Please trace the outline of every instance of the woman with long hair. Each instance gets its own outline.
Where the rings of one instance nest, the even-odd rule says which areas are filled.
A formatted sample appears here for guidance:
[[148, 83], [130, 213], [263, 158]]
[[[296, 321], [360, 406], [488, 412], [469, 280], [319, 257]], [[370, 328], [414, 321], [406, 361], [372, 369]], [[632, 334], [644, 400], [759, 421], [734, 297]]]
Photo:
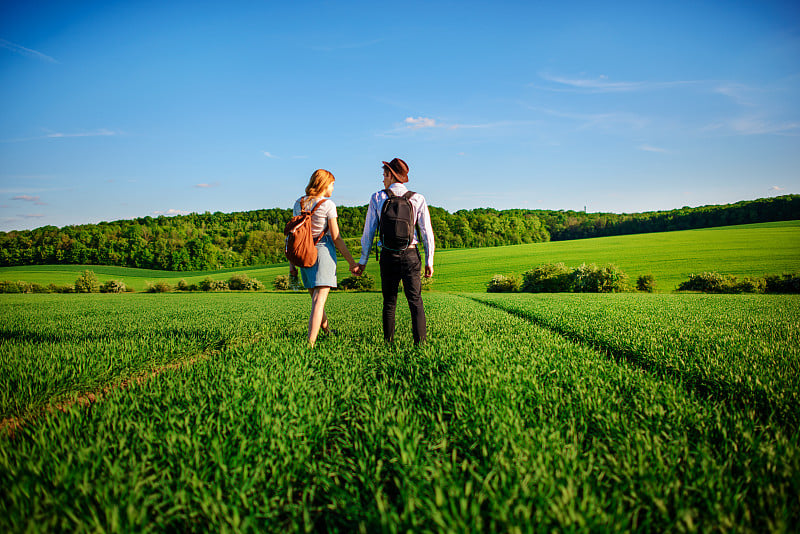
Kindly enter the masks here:
[[[358, 267], [342, 238], [338, 228], [336, 206], [330, 198], [333, 192], [335, 179], [332, 173], [323, 169], [317, 169], [311, 176], [305, 189], [306, 195], [296, 200], [293, 210], [293, 215], [298, 215], [304, 210], [309, 211], [314, 210], [311, 219], [312, 234], [315, 240], [322, 235], [316, 246], [317, 252], [317, 261], [313, 266], [306, 268], [300, 267], [303, 283], [311, 295], [312, 305], [308, 326], [308, 344], [314, 346], [320, 330], [327, 334], [332, 332], [325, 310], [325, 305], [330, 289], [337, 287], [336, 264], [336, 249], [340, 252], [348, 263], [350, 271], [355, 273]], [[290, 265], [291, 274], [296, 275], [296, 266]]]

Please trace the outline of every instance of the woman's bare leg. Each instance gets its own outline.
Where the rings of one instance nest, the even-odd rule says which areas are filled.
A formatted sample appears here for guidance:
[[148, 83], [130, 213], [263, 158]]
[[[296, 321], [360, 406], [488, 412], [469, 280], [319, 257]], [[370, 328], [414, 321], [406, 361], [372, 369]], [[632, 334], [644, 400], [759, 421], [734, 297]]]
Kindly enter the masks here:
[[308, 344], [313, 347], [315, 343], [322, 325], [325, 324], [327, 329], [327, 317], [324, 308], [331, 287], [324, 286], [309, 289], [312, 300], [312, 305], [311, 314], [309, 319], [308, 336]]

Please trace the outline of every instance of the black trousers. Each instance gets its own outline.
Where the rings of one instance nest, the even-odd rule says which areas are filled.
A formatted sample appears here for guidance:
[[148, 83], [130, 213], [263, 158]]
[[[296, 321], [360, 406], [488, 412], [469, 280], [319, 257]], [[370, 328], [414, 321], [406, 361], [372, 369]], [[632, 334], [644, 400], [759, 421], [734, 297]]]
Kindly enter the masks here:
[[382, 282], [383, 310], [382, 314], [384, 338], [386, 342], [393, 342], [395, 330], [395, 315], [398, 296], [398, 287], [402, 279], [404, 292], [408, 302], [412, 323], [412, 331], [415, 345], [426, 340], [426, 318], [421, 293], [421, 260], [419, 251], [417, 247], [398, 252], [390, 251], [383, 249], [380, 255], [380, 269]]

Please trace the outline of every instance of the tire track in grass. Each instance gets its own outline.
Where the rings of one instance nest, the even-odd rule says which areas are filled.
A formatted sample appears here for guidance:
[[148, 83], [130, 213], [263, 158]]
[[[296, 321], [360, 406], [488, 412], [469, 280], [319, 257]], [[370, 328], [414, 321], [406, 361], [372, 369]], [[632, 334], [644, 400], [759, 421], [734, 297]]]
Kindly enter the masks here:
[[117, 383], [112, 383], [91, 391], [85, 391], [75, 394], [71, 399], [44, 407], [31, 413], [10, 417], [0, 420], [0, 434], [7, 433], [10, 439], [14, 439], [16, 433], [21, 430], [24, 426], [32, 424], [40, 417], [58, 412], [65, 413], [73, 406], [77, 405], [83, 408], [88, 408], [100, 401], [110, 393], [136, 385], [142, 384], [166, 372], [180, 369], [196, 364], [213, 356], [221, 354], [226, 350], [236, 348], [245, 348], [256, 343], [261, 340], [263, 334], [259, 333], [246, 343], [240, 342], [233, 342], [229, 339], [222, 338], [215, 340], [199, 352], [193, 353], [181, 359], [124, 379]]
[[703, 370], [679, 369], [658, 361], [647, 353], [625, 348], [600, 339], [555, 326], [533, 313], [504, 307], [500, 304], [461, 294], [461, 297], [504, 312], [522, 319], [534, 325], [552, 332], [576, 344], [593, 349], [620, 363], [629, 364], [661, 378], [676, 379], [689, 392], [714, 400], [724, 402], [734, 408], [742, 410], [752, 410], [763, 422], [777, 424], [787, 432], [796, 432], [800, 426], [797, 412], [783, 403], [775, 402], [766, 390], [759, 388], [750, 388], [743, 384], [733, 383]]

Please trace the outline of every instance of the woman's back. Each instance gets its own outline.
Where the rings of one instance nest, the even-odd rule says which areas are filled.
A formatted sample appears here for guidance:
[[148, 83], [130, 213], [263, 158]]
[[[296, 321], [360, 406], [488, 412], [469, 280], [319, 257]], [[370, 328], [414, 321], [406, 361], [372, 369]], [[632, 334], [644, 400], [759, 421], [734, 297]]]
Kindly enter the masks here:
[[337, 218], [337, 213], [335, 204], [331, 199], [323, 197], [309, 197], [303, 196], [296, 200], [293, 210], [293, 215], [300, 215], [301, 209], [312, 210], [321, 200], [326, 200], [312, 215], [311, 222], [312, 234], [315, 239], [323, 232], [329, 232], [327, 221], [332, 218]]

